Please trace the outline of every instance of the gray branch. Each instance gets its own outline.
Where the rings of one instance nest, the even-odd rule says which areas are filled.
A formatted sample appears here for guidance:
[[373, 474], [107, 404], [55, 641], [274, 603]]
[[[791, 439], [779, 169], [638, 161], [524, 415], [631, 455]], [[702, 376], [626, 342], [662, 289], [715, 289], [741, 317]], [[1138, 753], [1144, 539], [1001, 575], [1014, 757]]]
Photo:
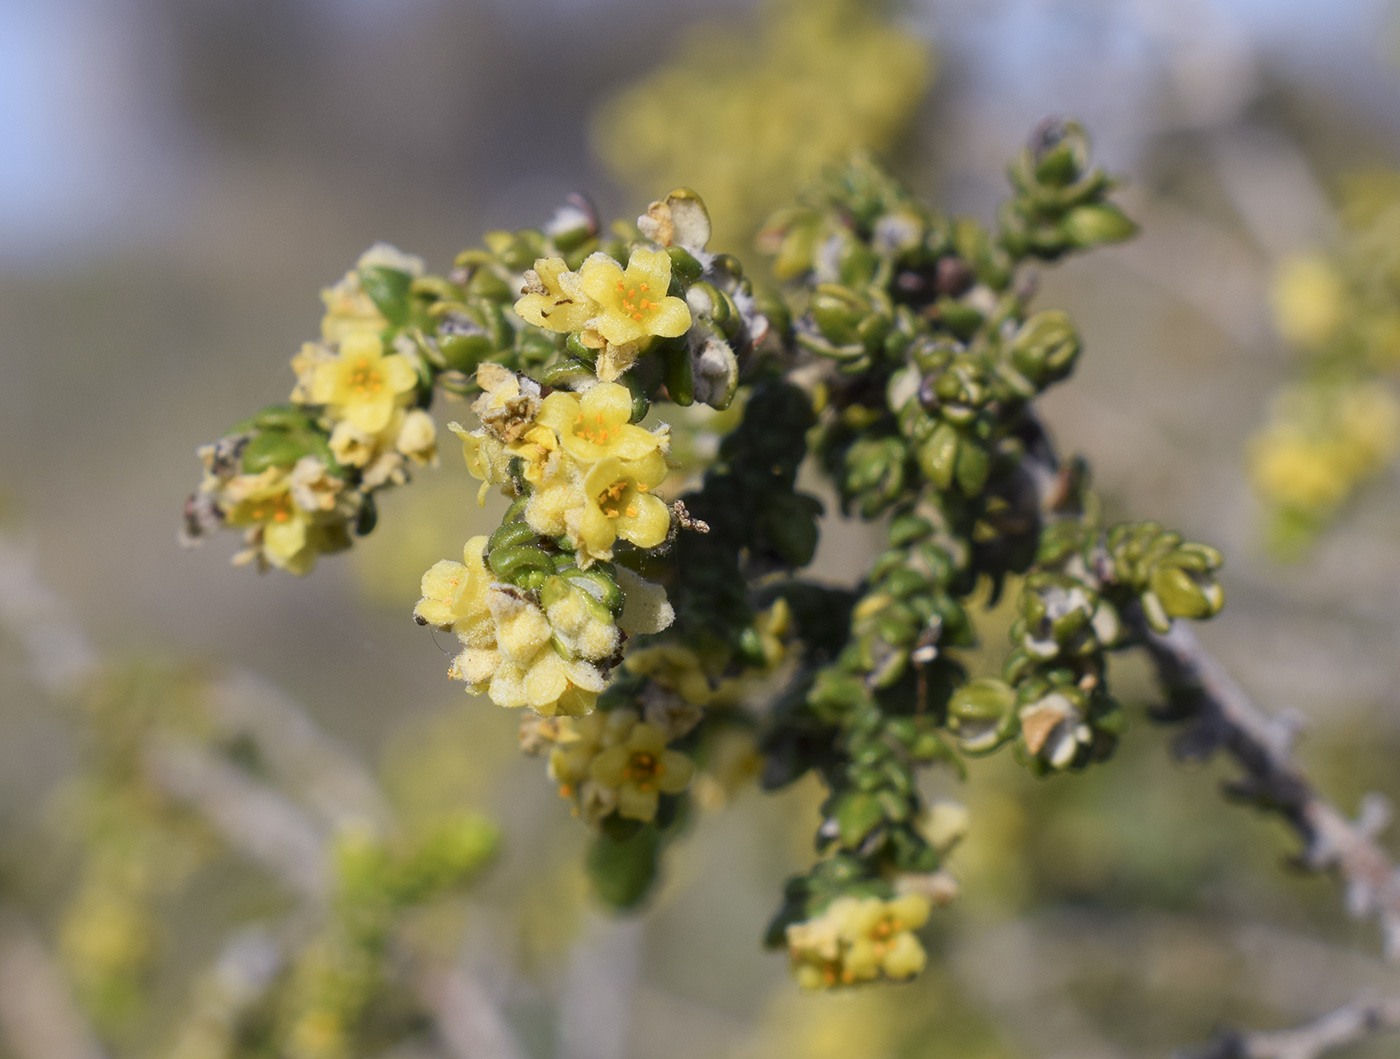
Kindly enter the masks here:
[[1291, 756], [1297, 726], [1263, 711], [1201, 646], [1189, 624], [1178, 621], [1166, 635], [1142, 629], [1145, 644], [1171, 697], [1171, 720], [1185, 720], [1190, 726], [1176, 741], [1176, 754], [1185, 759], [1204, 759], [1222, 749], [1244, 769], [1244, 777], [1231, 785], [1231, 792], [1283, 817], [1303, 841], [1302, 866], [1314, 872], [1334, 870], [1344, 883], [1349, 910], [1357, 917], [1375, 916], [1382, 928], [1387, 960], [1400, 963], [1400, 873], [1375, 839], [1391, 817], [1387, 803], [1378, 794], [1363, 799], [1358, 819], [1352, 820], [1318, 792]]
[[1335, 1049], [1360, 1041], [1377, 1033], [1400, 1029], [1400, 998], [1378, 999], [1361, 998], [1304, 1025], [1291, 1029], [1245, 1033], [1230, 1031], [1221, 1034], [1201, 1050], [1179, 1053], [1179, 1059], [1316, 1059]]

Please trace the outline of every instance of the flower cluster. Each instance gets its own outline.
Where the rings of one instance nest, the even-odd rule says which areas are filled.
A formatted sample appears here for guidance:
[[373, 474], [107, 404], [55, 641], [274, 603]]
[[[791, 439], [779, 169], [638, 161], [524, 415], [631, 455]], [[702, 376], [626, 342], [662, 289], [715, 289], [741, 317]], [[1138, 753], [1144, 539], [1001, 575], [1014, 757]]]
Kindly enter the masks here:
[[615, 811], [621, 819], [645, 823], [655, 819], [662, 794], [677, 795], [688, 787], [696, 769], [687, 755], [667, 748], [667, 734], [656, 726], [642, 721], [635, 710], [620, 708], [609, 711], [599, 711], [579, 719], [563, 717], [552, 721], [527, 717], [522, 727], [522, 746], [536, 754], [548, 745], [548, 775], [559, 787], [560, 796], [573, 801], [575, 814], [594, 824]]
[[664, 251], [638, 247], [632, 250], [625, 272], [609, 255], [599, 252], [587, 258], [577, 272], [567, 271], [566, 263], [560, 258], [540, 259], [526, 275], [527, 293], [515, 303], [515, 311], [528, 323], [559, 333], [576, 333], [583, 347], [597, 351], [596, 368], [599, 380], [614, 383], [650, 345], [654, 337], [676, 338], [685, 334], [693, 321], [686, 300], [669, 294], [672, 276], [672, 258]]
[[[788, 949], [798, 980], [815, 989], [913, 976], [926, 960], [914, 933], [955, 888], [943, 866], [963, 823], [933, 825], [916, 771], [1009, 747], [1034, 774], [1082, 769], [1112, 753], [1126, 716], [1108, 688], [1108, 656], [1181, 619], [1209, 618], [1221, 608], [1220, 553], [1149, 522], [1103, 527], [1081, 462], [1058, 466], [1032, 402], [1073, 370], [1082, 342], [1067, 313], [1029, 310], [1032, 287], [1018, 269], [1129, 236], [1134, 226], [1108, 199], [1115, 182], [1089, 165], [1087, 137], [1071, 122], [1040, 128], [1011, 172], [1014, 190], [994, 230], [922, 205], [868, 157], [859, 157], [771, 221], [763, 235], [786, 293], [757, 290], [733, 256], [709, 251], [710, 216], [696, 194], [679, 188], [606, 236], [586, 205], [575, 201], [543, 229], [490, 233], [444, 277], [426, 276], [417, 261], [379, 247], [327, 294], [322, 339], [299, 352], [291, 404], [262, 411], [205, 452], [208, 480], [190, 518], [246, 527], [253, 557], [298, 571], [373, 523], [372, 494], [433, 452], [428, 400], [437, 389], [471, 399], [476, 425], [452, 424], [482, 502], [494, 486], [510, 501], [499, 526], [425, 572], [414, 618], [459, 639], [448, 675], [503, 707], [524, 709], [522, 749], [548, 757], [548, 776], [595, 834], [586, 863], [596, 894], [616, 908], [635, 906], [656, 879], [661, 850], [681, 832], [691, 804], [721, 805], [741, 779], [777, 789], [812, 771], [826, 787], [810, 870], [788, 881], [767, 942]], [[887, 522], [887, 544], [857, 586], [833, 587], [802, 576], [817, 550], [822, 502], [797, 486], [809, 449], [846, 511]], [[672, 428], [642, 425], [658, 404], [737, 407], [699, 484], [670, 502]], [[1001, 677], [969, 679], [958, 652], [977, 643], [974, 591], [1012, 585], [1018, 611]], [[1395, 427], [1375, 400], [1346, 418], [1376, 460], [1394, 444]]]
[[529, 497], [523, 512], [525, 522], [539, 537], [565, 538], [581, 570], [600, 560], [611, 560], [618, 539], [642, 549], [657, 548], [667, 537], [671, 522], [669, 507], [652, 492], [668, 475], [669, 427], [649, 431], [631, 422], [635, 406], [630, 390], [616, 383], [599, 382], [580, 395], [558, 390], [541, 399], [539, 384], [493, 365], [483, 365], [476, 376], [484, 392], [474, 406], [483, 426], [470, 434], [455, 423], [451, 428], [462, 437], [467, 465], [485, 486], [518, 482]]
[[912, 893], [892, 898], [844, 896], [834, 900], [816, 917], [787, 926], [786, 939], [794, 974], [802, 988], [821, 989], [873, 981], [882, 977], [894, 980], [906, 979], [920, 972], [926, 964], [926, 952], [913, 932], [925, 924], [931, 911], [928, 898]]
[[385, 486], [405, 483], [410, 467], [436, 461], [436, 426], [421, 404], [427, 392], [411, 340], [396, 331], [385, 312], [396, 288], [401, 295], [423, 271], [422, 261], [381, 244], [362, 255], [355, 269], [321, 295], [325, 305], [321, 341], [306, 343], [290, 361], [297, 380], [286, 405], [271, 407], [235, 427], [218, 442], [198, 450], [205, 467], [204, 481], [186, 506], [186, 537], [193, 540], [223, 525], [245, 529], [245, 547], [234, 562], [280, 567], [299, 574], [309, 572], [320, 555], [348, 548], [352, 532], [367, 532], [376, 517], [372, 494]]
[[1400, 397], [1395, 386], [1400, 365], [1400, 304], [1394, 280], [1400, 261], [1396, 248], [1400, 230], [1400, 195], [1390, 174], [1351, 179], [1344, 187], [1338, 238], [1329, 251], [1287, 258], [1278, 267], [1270, 293], [1277, 332], [1298, 354], [1298, 377], [1279, 392], [1271, 404], [1268, 418], [1251, 440], [1247, 453], [1251, 485], [1267, 507], [1270, 544], [1281, 557], [1295, 557], [1344, 509], [1349, 499], [1393, 465], [1400, 454]]

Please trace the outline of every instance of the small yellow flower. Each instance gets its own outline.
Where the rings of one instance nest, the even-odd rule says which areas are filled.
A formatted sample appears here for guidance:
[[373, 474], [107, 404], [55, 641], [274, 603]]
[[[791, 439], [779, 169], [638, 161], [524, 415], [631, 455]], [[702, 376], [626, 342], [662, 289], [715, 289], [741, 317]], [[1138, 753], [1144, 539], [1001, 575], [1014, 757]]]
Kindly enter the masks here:
[[695, 652], [685, 647], [673, 644], [660, 644], [631, 651], [625, 657], [624, 666], [629, 672], [649, 677], [658, 684], [678, 694], [684, 701], [693, 705], [704, 706], [711, 701], [714, 691]]
[[848, 896], [837, 898], [815, 919], [789, 925], [786, 931], [793, 971], [801, 987], [819, 989], [875, 980], [882, 976], [892, 979], [908, 979], [923, 969], [927, 958], [922, 946], [912, 932], [926, 923], [931, 906], [926, 896], [910, 893], [889, 900]]
[[307, 573], [315, 562], [316, 550], [308, 545], [308, 529], [311, 515], [293, 501], [291, 477], [285, 468], [271, 468], [255, 476], [241, 476], [228, 484], [227, 495], [238, 498], [226, 515], [228, 524], [237, 527], [251, 527], [260, 529], [261, 554], [273, 565], [297, 573]]
[[665, 738], [660, 730], [648, 724], [640, 723], [633, 727], [625, 742], [599, 753], [590, 764], [589, 775], [593, 782], [617, 792], [619, 814], [625, 818], [646, 822], [655, 817], [661, 793], [676, 794], [688, 787], [695, 765], [683, 754], [666, 749]]
[[421, 586], [422, 597], [414, 609], [414, 616], [423, 623], [455, 631], [490, 617], [486, 594], [491, 580], [483, 559], [488, 540], [487, 536], [475, 536], [465, 543], [462, 564], [442, 559], [423, 575]]
[[332, 343], [341, 343], [352, 334], [363, 333], [379, 335], [389, 324], [360, 284], [359, 269], [370, 267], [391, 268], [419, 278], [426, 268], [421, 258], [403, 252], [388, 244], [378, 243], [366, 250], [357, 261], [356, 269], [350, 271], [335, 285], [322, 291], [321, 297], [326, 309], [321, 325], [323, 340]]
[[569, 512], [569, 535], [579, 552], [581, 566], [598, 559], [611, 559], [613, 543], [619, 537], [641, 548], [654, 548], [665, 540], [670, 527], [670, 510], [650, 492], [667, 474], [666, 462], [659, 452], [653, 452], [641, 460], [624, 462], [614, 457], [603, 459], [593, 466], [583, 481], [583, 505]]
[[1312, 439], [1299, 429], [1280, 424], [1268, 428], [1253, 440], [1249, 449], [1249, 469], [1254, 486], [1265, 498], [1286, 508], [1325, 515], [1344, 500], [1352, 485], [1344, 473], [1334, 445]]
[[596, 303], [583, 291], [578, 274], [568, 271], [566, 263], [560, 258], [537, 259], [532, 275], [527, 272], [526, 277], [528, 291], [514, 305], [516, 313], [528, 323], [559, 333], [582, 331], [598, 310]]
[[376, 334], [355, 333], [345, 337], [336, 360], [317, 365], [312, 379], [311, 394], [313, 403], [327, 405], [336, 417], [349, 421], [356, 428], [368, 434], [377, 434], [388, 426], [396, 408], [408, 405], [418, 384], [418, 375], [406, 358], [399, 354], [384, 355], [384, 346]]
[[579, 719], [565, 718], [560, 720], [561, 729], [548, 758], [548, 775], [559, 785], [561, 797], [572, 797], [579, 793], [581, 786], [589, 781], [591, 764], [596, 756], [602, 751], [624, 743], [639, 720], [637, 712], [627, 709], [617, 709], [610, 711], [598, 711]]
[[554, 429], [567, 453], [584, 463], [590, 464], [610, 456], [625, 460], [639, 460], [662, 447], [663, 437], [630, 423], [632, 412], [632, 395], [626, 387], [615, 383], [599, 383], [578, 398], [561, 390], [552, 393], [543, 401], [537, 422]]
[[652, 251], [640, 247], [633, 250], [625, 272], [610, 256], [596, 252], [584, 262], [578, 274], [579, 288], [599, 305], [600, 312], [589, 321], [588, 326], [599, 333], [609, 344], [621, 345], [643, 341], [653, 336], [676, 337], [685, 333], [691, 325], [691, 314], [685, 300], [667, 294], [671, 277], [671, 259], [665, 251]]
[[1306, 348], [1320, 347], [1334, 334], [1344, 318], [1346, 294], [1342, 279], [1330, 263], [1318, 257], [1295, 257], [1287, 260], [1278, 269], [1270, 294], [1277, 328], [1287, 341]]

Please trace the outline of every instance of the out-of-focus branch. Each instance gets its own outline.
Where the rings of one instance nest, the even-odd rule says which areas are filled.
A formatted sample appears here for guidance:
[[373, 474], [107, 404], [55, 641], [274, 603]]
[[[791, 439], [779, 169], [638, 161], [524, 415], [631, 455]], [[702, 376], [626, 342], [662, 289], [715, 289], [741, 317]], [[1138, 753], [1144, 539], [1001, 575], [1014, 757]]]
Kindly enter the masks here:
[[195, 986], [189, 1011], [178, 1031], [168, 1059], [212, 1059], [231, 1055], [240, 1022], [250, 1008], [262, 998], [283, 966], [286, 956], [283, 944], [269, 933], [255, 929], [238, 933], [227, 942], [213, 966]]
[[19, 1059], [105, 1059], [105, 1053], [80, 1012], [54, 959], [33, 927], [17, 912], [6, 910], [0, 914], [0, 1029], [7, 1047], [5, 1051]]
[[68, 695], [79, 690], [98, 668], [98, 655], [70, 607], [39, 577], [33, 553], [0, 535], [0, 628], [22, 645], [35, 683], [46, 693]]
[[211, 682], [207, 702], [212, 719], [223, 735], [242, 734], [252, 738], [276, 783], [315, 813], [331, 830], [348, 824], [369, 825], [379, 832], [391, 831], [390, 812], [375, 782], [363, 765], [332, 736], [320, 728], [290, 696], [261, 676], [238, 669]]
[[1189, 728], [1176, 740], [1176, 754], [1186, 759], [1204, 759], [1222, 749], [1244, 769], [1244, 777], [1230, 785], [1229, 791], [1285, 818], [1304, 842], [1301, 863], [1311, 871], [1335, 870], [1344, 882], [1349, 909], [1355, 916], [1376, 916], [1382, 928], [1387, 959], [1400, 962], [1400, 873], [1375, 838], [1391, 816], [1384, 800], [1375, 794], [1364, 798], [1358, 820], [1353, 821], [1318, 792], [1292, 758], [1291, 750], [1297, 727], [1265, 712], [1238, 686], [1220, 664], [1206, 652], [1187, 623], [1177, 622], [1166, 635], [1142, 629], [1145, 645], [1171, 698], [1170, 719], [1187, 721]]
[[526, 1053], [510, 1026], [478, 977], [460, 963], [443, 972], [420, 976], [419, 992], [434, 1015], [439, 1038], [451, 1059], [525, 1059]]
[[1305, 1025], [1290, 1029], [1264, 1032], [1241, 1033], [1234, 1031], [1223, 1032], [1204, 1048], [1194, 1051], [1178, 1053], [1179, 1059], [1317, 1059], [1336, 1049], [1362, 1040], [1377, 1033], [1400, 1029], [1400, 998], [1378, 999], [1360, 998]]
[[146, 766], [155, 782], [173, 796], [189, 804], [213, 824], [228, 843], [263, 864], [297, 893], [319, 902], [325, 899], [329, 890], [324, 835], [298, 807], [215, 754], [188, 742], [168, 738], [152, 740], [146, 751]]

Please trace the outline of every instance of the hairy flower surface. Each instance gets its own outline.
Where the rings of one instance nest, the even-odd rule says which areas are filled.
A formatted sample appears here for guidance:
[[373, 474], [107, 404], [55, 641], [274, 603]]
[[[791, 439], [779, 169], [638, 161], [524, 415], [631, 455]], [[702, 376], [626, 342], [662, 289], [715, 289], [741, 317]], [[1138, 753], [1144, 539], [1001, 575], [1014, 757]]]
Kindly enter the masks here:
[[385, 356], [383, 343], [376, 334], [356, 332], [345, 337], [335, 360], [317, 364], [312, 380], [311, 396], [314, 403], [327, 405], [335, 416], [350, 422], [355, 428], [374, 435], [387, 427], [396, 408], [410, 403], [411, 395], [418, 385], [418, 376], [406, 357], [396, 353]]
[[578, 274], [568, 271], [566, 263], [560, 258], [537, 259], [532, 273], [526, 272], [527, 292], [514, 305], [515, 312], [528, 323], [559, 333], [582, 331], [597, 311], [597, 306], [581, 287]]
[[666, 749], [666, 738], [659, 728], [639, 722], [631, 730], [624, 742], [599, 753], [589, 765], [589, 777], [594, 783], [616, 792], [618, 814], [626, 818], [645, 822], [655, 818], [661, 793], [678, 794], [687, 787], [694, 773], [694, 764], [684, 754]]

